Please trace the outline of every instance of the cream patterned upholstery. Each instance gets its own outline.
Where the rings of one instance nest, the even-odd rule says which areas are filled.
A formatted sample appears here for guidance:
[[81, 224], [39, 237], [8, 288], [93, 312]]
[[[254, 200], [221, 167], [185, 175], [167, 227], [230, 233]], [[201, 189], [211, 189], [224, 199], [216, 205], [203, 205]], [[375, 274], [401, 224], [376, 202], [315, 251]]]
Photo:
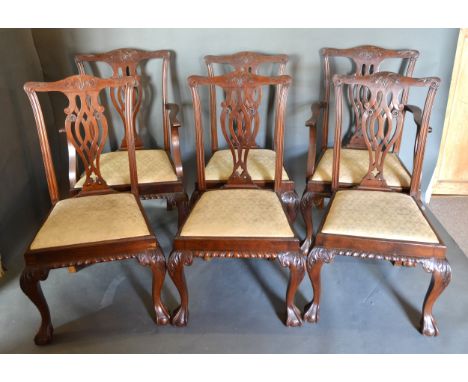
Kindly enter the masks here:
[[[368, 171], [369, 161], [369, 155], [367, 150], [347, 149], [341, 149], [340, 168], [340, 182], [350, 184], [359, 184]], [[402, 165], [397, 155], [393, 153], [388, 153], [384, 163], [384, 177], [388, 186], [395, 187], [409, 187], [411, 180], [410, 176]], [[311, 178], [312, 181], [317, 181], [332, 182], [333, 149], [328, 147], [318, 164]]]
[[[166, 152], [163, 150], [136, 150], [138, 184], [147, 183], [173, 181], [177, 181], [177, 177]], [[125, 185], [130, 184], [130, 180], [128, 158], [128, 151], [116, 151], [101, 154], [100, 161], [100, 165], [101, 175], [109, 186], [118, 185]], [[75, 185], [76, 188], [81, 188], [85, 180], [85, 175]]]
[[427, 243], [439, 243], [434, 232], [411, 196], [396, 192], [357, 190], [344, 190], [337, 192], [322, 229], [323, 233], [395, 240], [413, 241]]
[[102, 241], [145, 236], [150, 234], [145, 220], [133, 194], [129, 193], [116, 193], [112, 194], [78, 197], [62, 200], [55, 205], [30, 246], [31, 250]]
[[[251, 149], [248, 154], [247, 163], [247, 168], [252, 180], [260, 180], [273, 181], [275, 174], [275, 161], [276, 155], [275, 151], [266, 149]], [[231, 151], [229, 149], [216, 151], [210, 159], [205, 169], [205, 176], [206, 180], [226, 180], [231, 176], [233, 169], [233, 163]], [[283, 167], [282, 180], [289, 180], [288, 175]]]
[[204, 192], [192, 210], [183, 227], [180, 236], [230, 237], [294, 237], [278, 196], [271, 190], [227, 189], [223, 190], [215, 190]]

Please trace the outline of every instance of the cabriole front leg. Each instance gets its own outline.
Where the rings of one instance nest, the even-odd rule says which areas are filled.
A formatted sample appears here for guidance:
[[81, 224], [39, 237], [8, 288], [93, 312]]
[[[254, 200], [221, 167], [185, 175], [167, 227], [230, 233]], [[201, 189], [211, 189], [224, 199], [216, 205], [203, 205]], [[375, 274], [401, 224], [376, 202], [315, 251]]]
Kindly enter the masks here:
[[305, 269], [305, 257], [300, 253], [288, 253], [280, 253], [278, 256], [279, 263], [284, 267], [288, 267], [290, 271], [290, 276], [286, 296], [286, 307], [287, 311], [286, 326], [291, 326], [293, 327], [302, 325], [302, 320], [300, 311], [294, 302], [296, 293], [299, 286], [304, 277]]
[[53, 333], [53, 327], [51, 321], [50, 312], [39, 282], [47, 279], [49, 271], [48, 269], [37, 269], [25, 268], [20, 279], [20, 286], [22, 290], [34, 304], [40, 312], [41, 318], [41, 325], [34, 339], [35, 345], [44, 345], [48, 344], [52, 341]]
[[320, 296], [321, 292], [321, 269], [324, 263], [330, 263], [333, 259], [333, 254], [325, 249], [320, 247], [315, 247], [310, 252], [307, 259], [307, 269], [313, 290], [313, 300], [305, 307], [304, 320], [311, 323], [317, 323], [319, 319]]
[[152, 296], [156, 322], [157, 325], [165, 325], [170, 321], [170, 316], [168, 311], [161, 299], [161, 294], [166, 272], [165, 258], [163, 253], [158, 247], [155, 250], [146, 252], [146, 253], [138, 255], [137, 260], [141, 265], [150, 267], [152, 272]]
[[430, 259], [428, 260], [423, 260], [422, 265], [425, 271], [432, 273], [432, 276], [430, 284], [423, 306], [423, 313], [421, 321], [421, 331], [423, 335], [430, 336], [437, 336], [439, 332], [435, 319], [432, 314], [433, 305], [451, 281], [451, 267], [446, 259], [438, 260], [440, 259]]
[[171, 278], [176, 286], [180, 296], [180, 305], [173, 313], [171, 320], [171, 324], [177, 326], [186, 326], [188, 321], [188, 294], [184, 271], [184, 265], [190, 266], [193, 261], [193, 256], [191, 252], [181, 252], [175, 251], [171, 253], [168, 262], [168, 270]]

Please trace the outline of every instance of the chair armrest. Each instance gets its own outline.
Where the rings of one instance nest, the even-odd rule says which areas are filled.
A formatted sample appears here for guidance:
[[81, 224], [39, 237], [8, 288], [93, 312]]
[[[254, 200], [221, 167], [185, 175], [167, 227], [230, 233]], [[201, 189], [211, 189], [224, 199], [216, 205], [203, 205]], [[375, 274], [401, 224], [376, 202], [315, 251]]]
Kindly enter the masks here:
[[181, 179], [183, 175], [183, 171], [181, 158], [180, 147], [179, 133], [179, 129], [181, 125], [177, 117], [179, 110], [179, 105], [172, 103], [166, 103], [165, 108], [168, 112], [168, 116], [171, 134], [171, 142], [172, 150], [171, 150], [174, 167], [177, 177]]
[[326, 102], [313, 102], [311, 106], [312, 116], [305, 122], [305, 126], [312, 127], [316, 127], [318, 120], [319, 117], [322, 109], [324, 109], [326, 105]]
[[311, 106], [312, 116], [305, 122], [305, 126], [309, 127], [309, 140], [307, 160], [307, 167], [306, 182], [311, 177], [313, 173], [315, 168], [315, 164], [316, 148], [317, 125], [321, 112], [326, 106], [326, 102], [314, 102]]
[[[413, 118], [418, 130], [418, 134], [422, 124], [422, 112], [420, 108], [414, 105], [404, 105], [404, 110], [413, 114]], [[432, 129], [429, 125], [428, 132], [428, 133], [432, 133]]]

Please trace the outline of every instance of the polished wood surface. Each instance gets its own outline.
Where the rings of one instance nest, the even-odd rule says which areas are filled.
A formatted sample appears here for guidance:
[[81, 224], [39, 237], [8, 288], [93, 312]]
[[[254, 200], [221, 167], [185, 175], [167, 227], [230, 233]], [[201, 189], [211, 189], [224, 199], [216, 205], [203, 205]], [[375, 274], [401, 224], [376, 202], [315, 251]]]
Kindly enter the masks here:
[[[445, 256], [446, 248], [442, 240], [431, 225], [423, 211], [420, 199], [420, 182], [427, 135], [429, 130], [429, 122], [435, 95], [441, 80], [435, 77], [419, 78], [411, 78], [388, 72], [378, 72], [373, 74], [362, 76], [335, 75], [333, 79], [335, 90], [336, 119], [337, 123], [334, 148], [332, 189], [334, 193], [340, 189], [338, 181], [339, 177], [341, 143], [339, 139], [341, 132], [343, 105], [345, 90], [355, 98], [363, 87], [367, 95], [367, 102], [363, 104], [363, 108], [360, 120], [360, 127], [369, 155], [369, 169], [356, 189], [371, 192], [396, 192], [386, 185], [383, 163], [387, 155], [401, 134], [403, 113], [408, 110], [414, 113], [418, 128], [414, 153], [414, 167], [411, 180], [410, 195], [419, 207], [419, 211], [429, 224], [437, 237], [439, 243], [431, 243], [384, 239], [325, 233], [323, 227], [334, 201], [333, 195], [308, 255], [307, 266], [314, 293], [314, 300], [306, 307], [305, 320], [316, 323], [319, 318], [319, 305], [321, 289], [320, 280], [320, 271], [324, 263], [330, 263], [336, 255], [392, 261], [396, 265], [413, 266], [419, 264], [426, 271], [432, 273], [432, 280], [423, 307], [423, 314], [421, 320], [421, 333], [428, 336], [438, 335], [439, 331], [432, 313], [433, 304], [451, 280], [451, 268]], [[415, 87], [427, 88], [427, 95], [422, 111], [414, 106], [410, 106], [402, 102], [400, 95]], [[306, 235], [311, 235], [313, 231], [308, 231]], [[309, 199], [315, 197], [309, 193]], [[305, 241], [312, 240], [312, 235]]]
[[134, 258], [141, 264], [151, 268], [153, 275], [153, 303], [157, 324], [166, 324], [169, 319], [168, 311], [161, 300], [160, 294], [165, 275], [165, 259], [158, 242], [151, 229], [140, 202], [138, 195], [137, 173], [133, 127], [133, 100], [134, 90], [138, 83], [138, 77], [125, 77], [113, 79], [102, 79], [87, 75], [76, 75], [52, 83], [36, 82], [28, 82], [24, 86], [32, 107], [36, 123], [52, 206], [56, 205], [60, 198], [44, 117], [37, 93], [42, 92], [61, 92], [68, 98], [68, 105], [66, 109], [65, 130], [69, 146], [73, 146], [85, 170], [86, 181], [76, 198], [94, 195], [103, 196], [117, 192], [108, 186], [100, 171], [100, 156], [108, 136], [107, 121], [104, 108], [99, 101], [99, 93], [105, 89], [114, 88], [124, 89], [125, 99], [124, 113], [131, 182], [130, 191], [133, 195], [148, 229], [149, 235], [122, 239], [36, 249], [28, 249], [25, 254], [25, 266], [20, 281], [21, 288], [36, 306], [41, 314], [41, 325], [34, 340], [37, 345], [44, 345], [52, 342], [53, 330], [49, 309], [40, 285], [40, 281], [45, 281], [51, 269], [71, 267], [80, 267], [102, 262]]
[[[277, 86], [276, 98], [275, 128], [277, 132], [275, 136], [276, 159], [275, 164], [275, 177], [272, 190], [282, 203], [285, 215], [289, 217], [289, 226], [294, 233], [291, 215], [288, 211], [281, 182], [283, 162], [284, 121], [288, 88], [291, 82], [291, 77], [285, 75], [268, 77], [242, 70], [236, 70], [220, 76], [189, 76], [188, 83], [192, 93], [194, 111], [198, 190], [194, 192], [193, 200], [195, 209], [203, 193], [211, 190], [205, 179], [205, 160], [201, 101], [199, 91], [200, 87], [219, 87], [225, 96], [221, 104], [220, 124], [222, 132], [229, 146], [233, 159], [233, 169], [228, 181], [219, 186], [223, 189], [260, 189], [259, 185], [252, 180], [246, 164], [249, 152], [258, 132], [255, 121], [260, 87]], [[176, 235], [172, 252], [168, 261], [168, 271], [180, 294], [180, 305], [172, 314], [171, 323], [177, 326], [185, 326], [188, 321], [188, 290], [183, 268], [192, 264], [194, 256], [207, 260], [214, 257], [223, 258], [244, 258], [277, 259], [281, 265], [290, 269], [290, 278], [286, 295], [286, 326], [297, 326], [302, 324], [301, 314], [294, 302], [296, 291], [305, 274], [305, 257], [301, 251], [298, 237], [271, 238], [261, 237], [239, 237], [181, 236], [182, 227]]]

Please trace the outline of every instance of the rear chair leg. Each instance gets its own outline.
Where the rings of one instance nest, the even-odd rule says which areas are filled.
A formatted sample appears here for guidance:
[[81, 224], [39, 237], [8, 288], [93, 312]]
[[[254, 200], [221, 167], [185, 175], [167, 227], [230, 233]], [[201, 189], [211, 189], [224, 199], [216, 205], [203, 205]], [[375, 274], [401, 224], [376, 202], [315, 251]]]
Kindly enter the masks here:
[[286, 253], [282, 253], [278, 255], [278, 260], [281, 265], [290, 269], [290, 276], [287, 290], [286, 299], [287, 316], [286, 321], [286, 326], [296, 327], [297, 326], [301, 326], [303, 322], [301, 316], [301, 312], [295, 304], [294, 301], [297, 290], [304, 276], [305, 270], [305, 257], [300, 253], [295, 253], [290, 252]]
[[187, 326], [188, 318], [189, 313], [188, 308], [188, 294], [184, 271], [184, 265], [190, 266], [193, 261], [193, 256], [191, 252], [181, 252], [173, 251], [170, 256], [167, 265], [170, 276], [177, 288], [180, 296], [181, 301], [180, 305], [173, 313], [171, 319], [171, 324], [177, 326]]
[[40, 312], [41, 318], [41, 325], [34, 339], [35, 345], [45, 345], [51, 343], [53, 336], [53, 327], [51, 322], [50, 311], [40, 285], [40, 281], [46, 280], [50, 269], [35, 269], [26, 267], [23, 272], [20, 279], [20, 286], [22, 290], [34, 304]]
[[178, 228], [181, 228], [183, 224], [184, 223], [188, 213], [188, 205], [189, 207], [188, 199], [188, 195], [185, 193], [181, 193], [176, 196], [176, 203], [178, 211]]
[[312, 212], [313, 199], [314, 197], [313, 193], [306, 191], [303, 195], [300, 202], [300, 208], [301, 212], [306, 228], [306, 236], [301, 248], [304, 253], [308, 253], [312, 242], [313, 231]]
[[437, 336], [439, 332], [436, 322], [432, 314], [432, 307], [436, 301], [451, 281], [451, 267], [446, 259], [440, 260], [430, 259], [428, 260], [423, 260], [422, 264], [425, 271], [432, 273], [431, 281], [425, 299], [423, 306], [423, 313], [421, 321], [421, 331], [423, 335], [430, 336]]
[[299, 198], [296, 192], [297, 191], [288, 191], [281, 194], [281, 199], [282, 203], [285, 207], [287, 212], [288, 218], [291, 224], [295, 222], [296, 217], [299, 206]]
[[314, 204], [317, 209], [320, 210], [324, 208], [324, 197], [316, 197], [314, 200]]

